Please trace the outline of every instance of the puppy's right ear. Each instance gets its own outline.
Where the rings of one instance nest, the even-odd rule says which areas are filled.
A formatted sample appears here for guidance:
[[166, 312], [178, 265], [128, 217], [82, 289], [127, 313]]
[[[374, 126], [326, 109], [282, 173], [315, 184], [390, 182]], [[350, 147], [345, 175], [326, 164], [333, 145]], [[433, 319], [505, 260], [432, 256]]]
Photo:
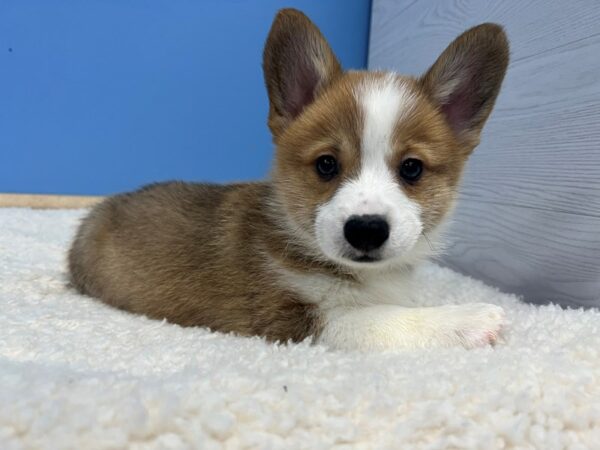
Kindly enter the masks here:
[[263, 66], [265, 81], [270, 101], [269, 126], [274, 136], [278, 135], [337, 77], [342, 73], [341, 66], [319, 29], [302, 12], [292, 9], [283, 9], [276, 15], [266, 42], [263, 57]]

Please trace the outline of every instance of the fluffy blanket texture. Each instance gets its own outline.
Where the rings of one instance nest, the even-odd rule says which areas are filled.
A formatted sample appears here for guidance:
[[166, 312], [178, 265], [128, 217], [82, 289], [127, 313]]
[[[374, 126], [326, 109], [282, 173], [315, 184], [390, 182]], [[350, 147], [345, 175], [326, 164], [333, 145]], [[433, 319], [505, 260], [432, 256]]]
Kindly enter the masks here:
[[473, 280], [432, 264], [420, 270], [423, 304], [489, 302], [504, 306], [510, 323], [499, 345], [468, 351], [460, 348], [366, 354], [335, 352], [305, 343], [297, 345], [273, 345], [256, 338], [243, 338], [169, 324], [127, 314], [75, 293], [66, 286], [65, 252], [83, 211], [36, 211], [24, 209], [0, 209], [0, 448], [102, 449], [256, 448], [293, 449], [348, 448], [380, 449], [419, 448], [511, 448], [568, 449], [600, 448], [600, 311], [563, 310], [556, 306], [531, 306]]

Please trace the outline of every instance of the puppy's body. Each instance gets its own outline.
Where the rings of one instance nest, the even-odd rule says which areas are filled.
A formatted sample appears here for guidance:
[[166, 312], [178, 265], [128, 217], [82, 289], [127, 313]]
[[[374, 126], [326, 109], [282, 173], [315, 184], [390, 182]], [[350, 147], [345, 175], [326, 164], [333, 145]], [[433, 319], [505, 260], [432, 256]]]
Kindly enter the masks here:
[[[272, 185], [268, 183], [218, 185], [172, 182], [151, 185], [135, 192], [111, 197], [99, 204], [83, 222], [69, 254], [72, 282], [82, 293], [98, 298], [115, 307], [186, 326], [203, 325], [219, 331], [263, 336], [272, 341], [300, 341], [311, 336], [337, 348], [358, 349], [395, 348], [461, 344], [473, 346], [487, 343], [502, 312], [490, 305], [460, 307], [416, 308], [411, 281], [411, 265], [360, 275], [313, 258], [293, 239], [278, 213]], [[387, 322], [390, 329], [372, 333]], [[373, 329], [361, 333], [361, 327]], [[476, 315], [464, 315], [469, 311]]]
[[233, 331], [241, 334], [266, 336], [273, 340], [301, 340], [317, 331], [315, 308], [290, 291], [281, 287], [270, 273], [274, 261], [271, 256], [286, 253], [286, 236], [270, 210], [271, 186], [266, 183], [243, 184], [222, 186], [173, 182], [152, 185], [133, 193], [107, 198], [86, 218], [74, 243], [70, 255], [72, 280], [81, 291], [122, 309], [188, 326], [201, 325], [226, 332]]
[[222, 186], [179, 183], [157, 184], [133, 193], [110, 198], [95, 208], [81, 226], [68, 258], [73, 282], [78, 289], [119, 308], [184, 325], [198, 325], [221, 331], [263, 336], [274, 341], [301, 340], [310, 336], [335, 348], [378, 349], [462, 344], [468, 347], [493, 342], [502, 322], [502, 309], [484, 304], [423, 308], [415, 304], [410, 274], [414, 266], [427, 256], [446, 217], [452, 209], [464, 163], [479, 140], [479, 134], [493, 106], [507, 65], [508, 51], [503, 31], [493, 24], [474, 28], [457, 39], [421, 79], [376, 72], [344, 72], [317, 28], [301, 13], [286, 9], [277, 15], [264, 51], [265, 77], [270, 99], [269, 123], [277, 150], [271, 182]]

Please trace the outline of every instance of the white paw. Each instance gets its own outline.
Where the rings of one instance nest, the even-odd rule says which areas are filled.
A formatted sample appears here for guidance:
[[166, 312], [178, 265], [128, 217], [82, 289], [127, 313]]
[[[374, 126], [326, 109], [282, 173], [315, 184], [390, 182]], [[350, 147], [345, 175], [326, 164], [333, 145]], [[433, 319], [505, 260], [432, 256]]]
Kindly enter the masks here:
[[473, 303], [462, 305], [448, 305], [441, 307], [440, 314], [444, 324], [441, 329], [440, 342], [449, 346], [459, 344], [467, 348], [472, 348], [495, 344], [499, 337], [505, 321], [505, 315], [504, 310], [500, 307], [495, 305], [482, 303]]

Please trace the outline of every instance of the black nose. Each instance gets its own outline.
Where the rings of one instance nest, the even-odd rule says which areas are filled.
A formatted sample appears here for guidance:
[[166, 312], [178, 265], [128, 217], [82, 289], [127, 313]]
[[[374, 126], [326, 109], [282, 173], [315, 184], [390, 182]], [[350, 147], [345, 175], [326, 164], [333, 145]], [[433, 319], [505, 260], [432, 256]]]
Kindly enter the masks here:
[[379, 248], [389, 238], [389, 226], [384, 217], [377, 215], [354, 215], [349, 218], [344, 227], [344, 235], [347, 241], [356, 249], [366, 252]]

